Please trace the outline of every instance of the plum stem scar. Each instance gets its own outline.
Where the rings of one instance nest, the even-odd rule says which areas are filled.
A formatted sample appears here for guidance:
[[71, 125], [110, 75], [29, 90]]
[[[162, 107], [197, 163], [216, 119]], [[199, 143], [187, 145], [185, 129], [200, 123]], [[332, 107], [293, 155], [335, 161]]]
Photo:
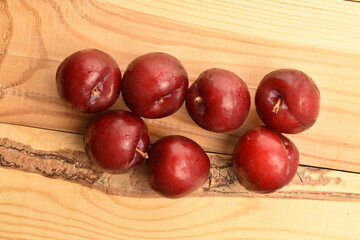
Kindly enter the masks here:
[[202, 97], [201, 96], [197, 96], [195, 99], [195, 102], [198, 103], [202, 103], [204, 101]]
[[282, 102], [282, 98], [280, 97], [279, 97], [276, 104], [274, 106], [272, 110], [273, 113], [278, 113], [279, 109], [280, 111], [280, 106]]
[[149, 157], [147, 153], [140, 150], [141, 149], [136, 148], [136, 152], [140, 155], [141, 155], [142, 158], [147, 159]]
[[161, 98], [156, 101], [159, 103], [163, 103], [165, 101], [163, 100], [165, 99]]
[[91, 91], [93, 92], [91, 92], [94, 97], [98, 96], [99, 92], [100, 91], [96, 88]]

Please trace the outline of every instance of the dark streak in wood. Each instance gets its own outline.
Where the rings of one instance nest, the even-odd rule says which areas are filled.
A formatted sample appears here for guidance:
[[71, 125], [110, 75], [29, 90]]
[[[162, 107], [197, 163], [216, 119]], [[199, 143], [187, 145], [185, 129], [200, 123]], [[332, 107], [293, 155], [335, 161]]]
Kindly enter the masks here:
[[303, 181], [301, 175], [297, 172], [296, 174], [298, 177], [301, 183], [302, 185], [303, 183]]
[[[1, 85], [0, 88], [0, 100], [4, 98], [4, 91], [5, 90], [1, 89]], [[1, 66], [1, 65], [0, 64], [0, 66]]]
[[45, 46], [43, 38], [41, 33], [42, 21], [38, 11], [32, 7], [24, 0], [20, 0], [21, 3], [28, 12], [30, 12], [34, 21], [34, 33], [36, 37], [39, 47], [40, 59], [46, 59], [48, 54], [47, 55], [47, 50]]
[[[99, 47], [100, 43], [94, 40], [94, 38], [92, 38], [86, 35], [81, 33], [75, 29], [67, 22], [66, 18], [63, 13], [60, 7], [55, 1], [51, 0], [41, 0], [44, 2], [50, 5], [50, 6], [55, 12], [56, 16], [60, 22], [63, 27], [70, 33], [77, 38], [83, 42], [86, 42], [88, 46], [89, 45], [95, 47]], [[101, 49], [106, 50], [110, 49], [106, 46], [103, 46], [102, 44]]]
[[358, 0], [345, 0], [343, 1], [349, 2], [360, 3], [360, 1]]
[[37, 40], [37, 43], [39, 46], [40, 59], [37, 61], [35, 65], [30, 67], [24, 71], [23, 72], [18, 79], [14, 81], [10, 84], [9, 85], [1, 86], [3, 89], [12, 88], [20, 85], [24, 83], [34, 75], [37, 71], [46, 67], [46, 61], [42, 59], [47, 59], [47, 52], [41, 33], [41, 25], [42, 23], [41, 18], [38, 12], [33, 8], [24, 0], [20, 0], [20, 3], [23, 5], [24, 9], [31, 13], [34, 25], [33, 29]]
[[[55, 96], [47, 94], [45, 94], [32, 90], [27, 90], [19, 88], [13, 88], [5, 90], [7, 96], [13, 96], [21, 98], [25, 98], [39, 103], [43, 103], [59, 105], [63, 106], [65, 103], [65, 101], [62, 101], [59, 96]], [[0, 90], [0, 99], [1, 97], [1, 88]]]
[[[0, 47], [1, 48], [0, 53], [0, 69], [2, 64], [2, 63], [6, 56], [8, 51], [8, 47], [11, 39], [12, 38], [13, 28], [13, 19], [8, 8], [8, 5], [6, 0], [2, 1], [0, 1], [0, 13], [2, 13], [4, 14], [6, 19], [7, 19], [7, 23], [5, 29], [4, 34], [2, 37]], [[3, 88], [2, 84], [1, 86], [0, 84], [0, 89]]]
[[[37, 43], [39, 46], [40, 59], [36, 61], [35, 65], [29, 67], [20, 74], [19, 78], [6, 85], [0, 85], [1, 92], [0, 93], [0, 100], [4, 98], [6, 94], [4, 93], [4, 89], [10, 89], [20, 85], [24, 83], [34, 75], [37, 71], [46, 67], [46, 63], [45, 59], [47, 58], [47, 51], [43, 39], [41, 35], [41, 17], [35, 9], [28, 5], [26, 1], [22, 0], [20, 2], [26, 10], [30, 12], [32, 17], [34, 26], [33, 30], [37, 40]], [[6, 31], [5, 37], [3, 39], [3, 45], [4, 47], [3, 54], [0, 58], [0, 67], [7, 53], [8, 46], [12, 35], [13, 29], [13, 21], [8, 9], [6, 1], [0, 2], [4, 5], [0, 6], [3, 8], [8, 20], [8, 27]]]

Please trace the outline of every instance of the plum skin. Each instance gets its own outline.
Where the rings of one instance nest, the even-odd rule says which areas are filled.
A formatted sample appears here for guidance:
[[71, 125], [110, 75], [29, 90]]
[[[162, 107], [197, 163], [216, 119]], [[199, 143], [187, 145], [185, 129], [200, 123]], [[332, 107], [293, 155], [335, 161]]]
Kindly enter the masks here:
[[136, 58], [129, 64], [124, 74], [121, 86], [122, 90], [121, 91], [123, 99], [127, 107], [133, 112], [141, 117], [150, 118], [160, 118], [168, 116], [176, 112], [182, 105], [185, 99], [189, 83], [187, 73], [181, 62], [174, 57], [168, 54], [159, 52], [151, 52]]
[[191, 86], [188, 92], [186, 100], [186, 107], [189, 114], [196, 124], [207, 130], [215, 132], [227, 132], [236, 129], [242, 125], [248, 115], [250, 107], [250, 95], [246, 83], [234, 73], [227, 70], [216, 68], [212, 68], [201, 73], [197, 79]]
[[291, 140], [280, 134], [266, 127], [257, 127], [246, 132], [239, 140], [234, 149], [233, 156], [233, 166], [235, 174], [240, 182], [247, 190], [259, 193], [271, 193], [278, 190], [286, 185], [292, 180], [296, 173], [299, 163], [299, 153], [297, 148]]
[[178, 198], [189, 194], [199, 188], [208, 180], [210, 168], [210, 161], [206, 153], [197, 143], [190, 139], [183, 136], [175, 135], [170, 135], [162, 138], [155, 142], [148, 152], [149, 157], [146, 161], [148, 166], [148, 182], [152, 189], [161, 195], [170, 198]]
[[[260, 118], [264, 123], [267, 126], [279, 132], [292, 134], [299, 133], [308, 129], [315, 123], [318, 117], [320, 109], [320, 92], [314, 81], [302, 71], [294, 69], [278, 69], [267, 74], [261, 81], [258, 86], [255, 97], [256, 110]], [[280, 97], [281, 103], [278, 110], [274, 112], [274, 107]]]
[[140, 150], [140, 152], [146, 153], [149, 146], [149, 137], [147, 125], [145, 123], [141, 118], [130, 112], [122, 110], [112, 110], [101, 115], [87, 125], [83, 134], [83, 139], [85, 146], [85, 151], [90, 160], [103, 170], [112, 173], [124, 173], [143, 162], [144, 158], [136, 149]]
[[106, 110], [114, 104], [120, 95], [121, 79], [121, 72], [116, 62], [109, 54], [97, 49], [85, 49], [76, 52], [64, 59], [59, 66], [56, 73], [56, 82], [58, 93], [61, 99], [65, 100], [76, 111], [87, 113], [97, 113]]

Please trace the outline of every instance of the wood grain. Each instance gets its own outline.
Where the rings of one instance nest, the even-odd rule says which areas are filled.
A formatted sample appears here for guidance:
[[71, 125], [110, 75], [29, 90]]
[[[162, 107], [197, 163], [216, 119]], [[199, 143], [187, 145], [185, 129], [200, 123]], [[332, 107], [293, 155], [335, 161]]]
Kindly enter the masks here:
[[[292, 1], [176, 0], [172, 1], [156, 0], [0, 0], [0, 239], [8, 240], [69, 239], [85, 240], [183, 239], [208, 240], [212, 239], [323, 240], [358, 240], [360, 235], [358, 224], [360, 217], [360, 81], [360, 4], [356, 1], [327, 0], [319, 1], [304, 0]], [[153, 192], [147, 185], [145, 164], [125, 175], [114, 175], [101, 172], [89, 163], [84, 153], [81, 133], [87, 122], [97, 116], [75, 113], [60, 100], [56, 91], [54, 76], [60, 61], [73, 52], [85, 48], [99, 48], [111, 54], [117, 61], [123, 72], [132, 59], [147, 52], [160, 51], [174, 55], [185, 65], [192, 83], [202, 71], [212, 67], [224, 68], [236, 72], [248, 85], [252, 99], [259, 81], [266, 73], [279, 68], [297, 68], [311, 76], [319, 87], [322, 99], [319, 119], [311, 129], [298, 135], [289, 135], [300, 150], [300, 166], [296, 176], [288, 186], [273, 194], [262, 195], [248, 192], [237, 182], [232, 171], [230, 155], [237, 140], [246, 130], [261, 125], [253, 103], [247, 120], [238, 130], [223, 134], [216, 134], [201, 129], [192, 122], [183, 106], [176, 114], [163, 119], [147, 120], [152, 142], [165, 135], [180, 134], [192, 138], [208, 151], [211, 161], [211, 174], [207, 183], [192, 195], [179, 199], [166, 199]], [[112, 109], [127, 109], [120, 97]]]
[[[257, 1], [236, 2], [224, 1], [174, 1], [170, 3], [163, 1], [139, 1], [71, 0], [7, 1], [0, 2], [1, 31], [0, 68], [0, 121], [4, 122], [79, 133], [92, 116], [75, 113], [60, 101], [55, 88], [54, 75], [59, 62], [74, 51], [85, 48], [99, 48], [114, 56], [123, 70], [134, 57], [152, 51], [162, 51], [172, 54], [181, 60], [187, 69], [192, 82], [203, 70], [212, 67], [220, 67], [234, 71], [247, 82], [253, 98], [257, 84], [265, 74], [274, 69], [284, 67], [298, 68], [309, 74], [320, 88], [322, 99], [320, 117], [311, 130], [291, 137], [300, 149], [302, 164], [360, 172], [359, 101], [360, 77], [360, 6], [355, 3], [340, 1], [269, 1], [265, 3]], [[168, 118], [147, 121], [151, 131], [153, 141], [165, 135], [180, 134], [190, 137], [201, 144], [207, 151], [230, 154], [238, 137], [249, 129], [260, 124], [253, 103], [249, 116], [244, 125], [237, 130], [226, 134], [216, 134], [201, 129], [192, 122], [184, 108]], [[126, 108], [120, 98], [113, 108]]]

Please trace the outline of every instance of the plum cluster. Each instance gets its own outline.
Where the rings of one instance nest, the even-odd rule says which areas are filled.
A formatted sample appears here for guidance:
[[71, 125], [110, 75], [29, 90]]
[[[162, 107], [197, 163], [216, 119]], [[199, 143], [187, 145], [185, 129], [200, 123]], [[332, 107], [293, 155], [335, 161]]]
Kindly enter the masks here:
[[[210, 161], [206, 153], [199, 144], [186, 137], [178, 135], [167, 136], [158, 140], [150, 146], [149, 130], [142, 118], [162, 118], [173, 114], [185, 103], [188, 114], [198, 126], [209, 131], [218, 132], [227, 132], [239, 128], [244, 122], [250, 110], [250, 95], [246, 83], [233, 72], [218, 68], [212, 68], [202, 72], [190, 88], [187, 72], [179, 60], [167, 53], [153, 52], [137, 57], [128, 65], [122, 77], [120, 69], [116, 62], [109, 54], [97, 49], [86, 49], [74, 53], [62, 61], [56, 72], [56, 80], [59, 96], [76, 111], [87, 113], [102, 113], [86, 126], [83, 133], [85, 151], [90, 161], [105, 171], [118, 174], [125, 173], [145, 160], [148, 167], [148, 181], [151, 188], [163, 196], [174, 198], [185, 196], [203, 185], [209, 177]], [[266, 75], [256, 91], [255, 102], [258, 114], [266, 126], [253, 129], [243, 135], [234, 148], [233, 159], [234, 170], [241, 184], [248, 190], [264, 193], [276, 191], [290, 182], [296, 173], [299, 160], [299, 153], [294, 143], [280, 133], [298, 133], [307, 129], [313, 125], [319, 113], [320, 97], [319, 91], [312, 79], [301, 71], [290, 69], [280, 69]], [[130, 111], [124, 110], [105, 111], [114, 104], [121, 94], [124, 102]]]
[[320, 108], [320, 92], [312, 79], [307, 75], [301, 71], [293, 69], [280, 69], [271, 72], [264, 77], [259, 84], [256, 91], [255, 98], [256, 111], [266, 127], [258, 127], [250, 130], [243, 135], [236, 145], [233, 154], [233, 165], [235, 174], [242, 185], [248, 190], [260, 193], [270, 193], [280, 189], [289, 183], [295, 175], [299, 164], [299, 153], [297, 148], [293, 142], [281, 133], [293, 134], [301, 132], [311, 127], [315, 122], [318, 116]]

